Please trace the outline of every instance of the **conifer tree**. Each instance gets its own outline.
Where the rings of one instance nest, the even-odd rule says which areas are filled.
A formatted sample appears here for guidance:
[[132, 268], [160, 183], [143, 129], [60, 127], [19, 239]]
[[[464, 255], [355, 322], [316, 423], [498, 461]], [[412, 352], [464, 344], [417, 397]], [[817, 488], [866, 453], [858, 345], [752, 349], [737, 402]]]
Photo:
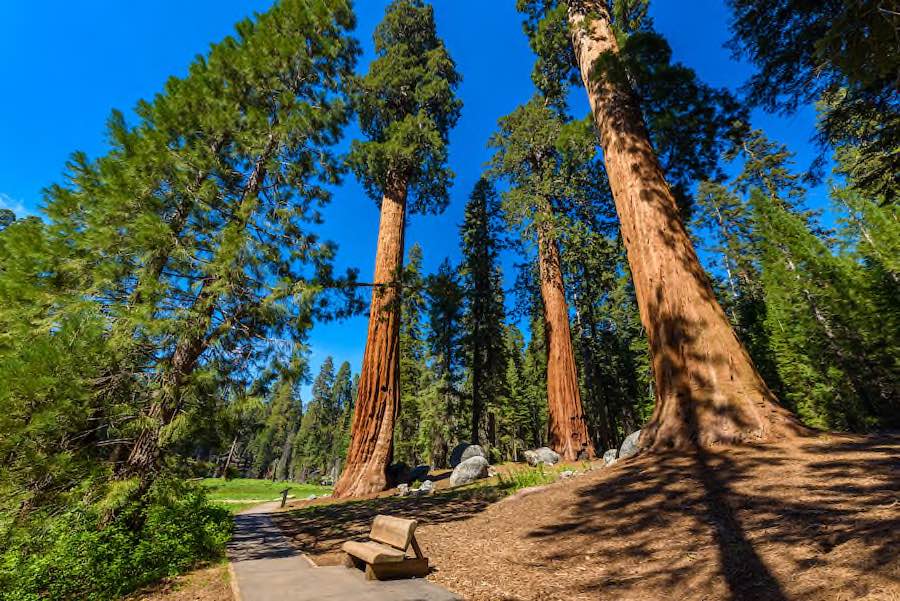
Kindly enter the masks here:
[[527, 418], [527, 437], [526, 446], [530, 448], [545, 446], [550, 442], [547, 436], [549, 417], [547, 374], [548, 356], [546, 338], [546, 330], [542, 308], [538, 298], [534, 298], [530, 312], [529, 329], [531, 335], [524, 352], [524, 359], [520, 378], [523, 388]]
[[[871, 321], [872, 307], [878, 304], [866, 283], [872, 279], [853, 256], [835, 250], [816, 224], [814, 214], [801, 208], [804, 194], [799, 175], [790, 170], [791, 154], [783, 147], [769, 141], [757, 131], [742, 148], [745, 161], [743, 173], [736, 179], [737, 188], [748, 194], [754, 217], [767, 304], [767, 329], [788, 399], [806, 422], [820, 427], [866, 429], [872, 419], [891, 420], [897, 370], [884, 352], [896, 347], [895, 337], [883, 325], [894, 321], [896, 313], [889, 302], [876, 325]], [[802, 365], [807, 365], [806, 376], [797, 379]]]
[[499, 203], [493, 186], [486, 179], [479, 179], [466, 206], [464, 220], [461, 230], [461, 242], [463, 257], [462, 272], [465, 300], [465, 349], [471, 389], [471, 414], [470, 439], [474, 445], [480, 443], [485, 410], [488, 410], [489, 443], [497, 446], [496, 407], [488, 409], [488, 405], [501, 396], [507, 365], [505, 354], [506, 341], [504, 331], [505, 312], [502, 279], [498, 258], [501, 247], [500, 232], [502, 227]]
[[[341, 169], [328, 150], [336, 142], [348, 113], [340, 92], [357, 56], [356, 43], [347, 36], [355, 18], [344, 0], [285, 0], [265, 13], [237, 25], [237, 34], [212, 47], [208, 56], [195, 61], [184, 79], [171, 78], [161, 94], [137, 106], [138, 124], [129, 126], [118, 112], [109, 121], [110, 152], [92, 162], [82, 152], [72, 155], [65, 183], [46, 190], [47, 239], [56, 253], [57, 273], [78, 278], [77, 295], [62, 295], [44, 309], [44, 319], [60, 320], [91, 305], [104, 324], [106, 356], [91, 381], [93, 402], [107, 408], [91, 415], [97, 435], [108, 437], [106, 470], [115, 465], [119, 481], [108, 508], [148, 489], [164, 465], [164, 450], [175, 448], [184, 435], [198, 431], [190, 420], [215, 407], [216, 388], [245, 379], [272, 356], [272, 340], [287, 335], [300, 342], [317, 307], [318, 275], [332, 276], [328, 262], [335, 248], [316, 239], [305, 224], [319, 219], [318, 206], [329, 199], [325, 186], [336, 182]], [[290, 363], [298, 345], [273, 345], [284, 364]], [[34, 274], [64, 282], [66, 278], [43, 271]]]
[[314, 474], [320, 478], [333, 470], [337, 458], [334, 453], [336, 435], [335, 424], [339, 421], [341, 409], [336, 402], [335, 388], [337, 384], [333, 358], [329, 356], [325, 359], [313, 384], [310, 401], [307, 405], [299, 431], [296, 436], [297, 457], [294, 472], [302, 482]]
[[[530, 17], [526, 25], [542, 55], [539, 73], [551, 72], [559, 82], [572, 75], [574, 66], [581, 75], [597, 129], [642, 318], [649, 339], [657, 397], [656, 412], [642, 433], [642, 445], [663, 447], [770, 438], [794, 434], [800, 429], [796, 420], [779, 405], [738, 340], [710, 285], [687, 233], [675, 194], [659, 159], [672, 147], [671, 159], [691, 167], [693, 178], [702, 173], [709, 164], [694, 161], [691, 152], [698, 146], [678, 143], [684, 136], [674, 135], [671, 146], [661, 134], [668, 110], [655, 112], [627, 51], [630, 40], [640, 41], [647, 3], [604, 0], [523, 0], [520, 5]], [[551, 39], [545, 34], [550, 23], [556, 23], [555, 31], [567, 30], [571, 47], [551, 44], [566, 37], [559, 34]], [[697, 155], [716, 158], [717, 143]]]
[[[814, 297], [809, 285], [798, 270], [799, 257], [793, 253], [798, 249], [789, 240], [800, 235], [809, 243], [814, 238], [799, 218], [787, 212], [783, 205], [775, 205], [759, 189], [752, 189], [751, 196], [756, 222], [761, 226], [759, 230], [763, 284], [766, 298], [766, 327], [772, 335], [770, 342], [781, 377], [785, 384], [785, 400], [807, 424], [822, 428], [847, 427], [846, 419], [833, 419], [840, 412], [845, 417], [859, 415], [859, 410], [851, 405], [857, 396], [849, 382], [847, 372], [834, 364], [833, 353], [822, 347], [830, 338], [820, 336], [824, 331], [833, 334], [831, 322], [832, 316], [822, 312], [821, 299]], [[832, 361], [825, 360], [827, 355], [832, 355]]]
[[900, 184], [900, 156], [896, 151], [900, 143], [900, 46], [897, 42], [900, 14], [896, 9], [871, 0], [852, 2], [841, 0], [806, 1], [802, 0], [728, 0], [733, 12], [731, 47], [738, 56], [749, 58], [759, 69], [747, 82], [748, 100], [771, 111], [791, 113], [804, 103], [820, 102], [823, 108], [819, 125], [820, 142], [836, 147], [853, 145], [858, 155], [856, 163], [848, 166], [860, 183], [888, 202], [895, 202]]
[[599, 231], [591, 227], [589, 221], [578, 221], [568, 226], [563, 249], [567, 280], [570, 284], [567, 291], [574, 311], [573, 334], [586, 416], [596, 449], [606, 449], [618, 446], [626, 427], [619, 418], [619, 412], [624, 408], [630, 409], [637, 398], [632, 385], [637, 379], [636, 374], [621, 369], [627, 336], [627, 331], [612, 331], [610, 295], [617, 283], [619, 258], [615, 241], [607, 238]]
[[538, 98], [534, 99], [501, 121], [499, 131], [490, 143], [496, 150], [492, 165], [496, 174], [509, 180], [512, 188], [504, 194], [504, 209], [510, 220], [537, 240], [539, 277], [546, 330], [547, 353], [547, 398], [549, 405], [550, 445], [567, 460], [594, 456], [593, 444], [585, 422], [572, 343], [560, 252], [560, 225], [570, 205], [589, 197], [597, 184], [598, 166], [593, 160], [594, 142], [582, 123], [565, 127], [560, 118]]
[[713, 263], [712, 277], [723, 280], [716, 288], [719, 298], [735, 329], [770, 388], [781, 398], [784, 390], [773, 361], [772, 351], [764, 325], [766, 310], [758, 244], [751, 207], [741, 196], [739, 191], [733, 190], [723, 183], [704, 181], [698, 187], [696, 198], [693, 225], [705, 234], [706, 250], [718, 258]]
[[[770, 379], [778, 382], [784, 401], [809, 425], [824, 428], [865, 430], [876, 423], [890, 423], [895, 368], [889, 357], [896, 345], [895, 329], [883, 326], [897, 320], [893, 302], [883, 304], [869, 282], [879, 281], [855, 255], [840, 245], [817, 224], [816, 214], [804, 208], [805, 192], [799, 175], [791, 169], [792, 154], [757, 131], [745, 136], [729, 156], [744, 163], [730, 190], [722, 184], [703, 184], [697, 219], [713, 232], [730, 266], [725, 271], [735, 302], [738, 330], [759, 363], [773, 372]], [[857, 231], [867, 223], [861, 215], [849, 218]], [[848, 248], [858, 248], [858, 234], [850, 236]], [[873, 307], [880, 307], [877, 322], [872, 321]], [[834, 190], [837, 197], [847, 190]]]
[[331, 455], [334, 459], [336, 468], [332, 478], [337, 478], [346, 455], [347, 447], [349, 443], [350, 427], [353, 411], [354, 398], [352, 369], [348, 361], [344, 361], [340, 366], [335, 376], [333, 392], [333, 404], [338, 413], [338, 417], [334, 425], [333, 445]]
[[279, 479], [284, 480], [288, 478], [290, 464], [296, 437], [303, 413], [301, 404], [295, 390], [296, 374], [285, 372], [278, 380], [272, 390], [266, 409], [266, 416], [261, 429], [252, 442], [251, 449], [253, 456], [252, 470], [256, 477]]
[[427, 278], [426, 287], [428, 332], [427, 337], [431, 373], [434, 389], [423, 405], [420, 438], [424, 439], [427, 456], [432, 464], [443, 466], [447, 461], [451, 436], [458, 438], [461, 425], [465, 422], [462, 398], [463, 369], [464, 363], [462, 347], [463, 331], [463, 291], [458, 269], [450, 264], [449, 260], [444, 259], [436, 272]]
[[[209, 130], [203, 131], [215, 153], [210, 167], [200, 166], [201, 175], [215, 174], [220, 177], [209, 183], [209, 202], [195, 196], [191, 186], [177, 190], [177, 205], [170, 227], [184, 215], [190, 231], [170, 229], [170, 234], [191, 242], [181, 261], [171, 262], [172, 256], [152, 255], [138, 281], [138, 291], [168, 270], [166, 295], [177, 295], [180, 301], [172, 326], [175, 334], [160, 366], [161, 377], [146, 414], [145, 423], [120, 471], [120, 477], [140, 476], [142, 488], [158, 466], [167, 428], [181, 411], [193, 373], [210, 350], [238, 348], [258, 332], [291, 332], [301, 339], [311, 317], [313, 288], [305, 284], [309, 275], [297, 267], [326, 263], [334, 250], [304, 230], [304, 223], [318, 219], [317, 206], [329, 200], [325, 185], [335, 182], [339, 169], [329, 152], [346, 120], [346, 105], [338, 94], [353, 64], [357, 46], [345, 34], [353, 24], [353, 15], [345, 1], [287, 2], [238, 27], [238, 36], [214, 47], [207, 62], [199, 63], [204, 75], [187, 80], [186, 89], [218, 100], [223, 112], [208, 114]], [[213, 155], [208, 150], [191, 158], [200, 159]], [[252, 360], [252, 346], [242, 351]]]
[[401, 402], [394, 431], [395, 460], [409, 464], [417, 464], [422, 458], [423, 454], [418, 441], [421, 419], [420, 410], [421, 392], [428, 385], [430, 373], [427, 364], [427, 349], [424, 319], [426, 309], [425, 286], [425, 278], [422, 273], [423, 254], [421, 246], [417, 243], [410, 248], [406, 264], [403, 269], [403, 285], [404, 293], [401, 299], [400, 333], [399, 337], [400, 351], [400, 363], [399, 370]]
[[[515, 325], [503, 325], [503, 333], [505, 366], [502, 375], [502, 385], [498, 387], [499, 396], [493, 401], [491, 409], [496, 415], [496, 440], [493, 444], [501, 460], [516, 461], [520, 459], [522, 450], [541, 446], [540, 433], [543, 429], [540, 417], [540, 408], [532, 404], [529, 394], [530, 387], [525, 380], [526, 372], [526, 347], [523, 334]], [[532, 428], [532, 420], [539, 422]], [[542, 390], [547, 390], [543, 385]]]
[[[86, 483], [102, 493], [104, 479], [108, 477], [107, 450], [99, 446], [130, 411], [126, 400], [93, 394], [93, 386], [114, 354], [107, 340], [105, 316], [97, 306], [81, 296], [85, 272], [70, 266], [76, 252], [52, 235], [41, 219], [28, 218], [14, 222], [0, 233], [0, 407], [0, 527], [6, 536], [9, 527], [38, 523], [62, 512], [68, 504], [80, 502], [84, 496], [78, 492]], [[89, 268], [91, 262], [84, 260], [80, 264]]]
[[393, 455], [393, 429], [399, 406], [399, 278], [401, 271], [406, 210], [417, 213], [438, 213], [445, 207], [451, 174], [446, 167], [448, 134], [460, 115], [460, 103], [453, 94], [461, 78], [436, 31], [432, 7], [421, 0], [394, 0], [374, 35], [376, 56], [367, 74], [356, 81], [354, 101], [366, 142], [355, 141], [348, 162], [374, 200], [380, 203], [381, 213], [370, 319], [346, 467], [333, 492], [336, 497], [356, 496], [382, 490], [387, 486], [386, 469]]

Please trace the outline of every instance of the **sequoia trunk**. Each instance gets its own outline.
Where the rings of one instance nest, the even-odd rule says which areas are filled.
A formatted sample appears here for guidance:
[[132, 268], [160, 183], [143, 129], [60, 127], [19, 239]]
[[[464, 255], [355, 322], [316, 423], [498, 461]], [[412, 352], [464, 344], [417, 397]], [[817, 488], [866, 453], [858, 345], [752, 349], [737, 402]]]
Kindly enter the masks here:
[[588, 432], [582, 406], [569, 322], [569, 315], [564, 290], [559, 249], [550, 225], [546, 221], [538, 225], [539, 259], [539, 268], [544, 311], [547, 354], [547, 385], [549, 444], [566, 462], [595, 457], [592, 440]]
[[568, 16], [573, 45], [596, 124], [634, 282], [642, 323], [647, 331], [656, 385], [657, 402], [652, 418], [642, 434], [641, 446], [670, 447], [735, 442], [745, 439], [768, 439], [791, 435], [803, 430], [793, 416], [780, 406], [760, 376], [717, 301], [687, 233], [646, 131], [638, 101], [627, 80], [598, 75], [598, 58], [614, 59], [619, 54], [606, 0], [569, 0]]
[[382, 203], [369, 325], [351, 431], [351, 439], [343, 472], [334, 488], [333, 497], [338, 498], [360, 496], [384, 490], [387, 486], [386, 470], [392, 458], [394, 425], [399, 409], [400, 396], [399, 376], [400, 282], [404, 244], [404, 228], [406, 193], [406, 185], [398, 185], [385, 192]]

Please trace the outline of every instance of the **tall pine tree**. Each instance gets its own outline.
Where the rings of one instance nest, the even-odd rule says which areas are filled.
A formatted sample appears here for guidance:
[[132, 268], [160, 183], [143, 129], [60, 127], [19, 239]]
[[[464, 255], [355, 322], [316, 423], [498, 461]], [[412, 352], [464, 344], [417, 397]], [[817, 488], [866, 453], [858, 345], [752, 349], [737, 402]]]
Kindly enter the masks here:
[[499, 130], [490, 143], [495, 150], [493, 171], [510, 182], [512, 188], [504, 194], [505, 211], [511, 221], [537, 242], [538, 266], [547, 348], [547, 400], [549, 405], [550, 445], [567, 460], [594, 456], [593, 444], [585, 422], [571, 336], [560, 251], [561, 225], [570, 206], [590, 195], [596, 183], [599, 168], [593, 160], [594, 143], [583, 124], [566, 125], [558, 115], [547, 107], [541, 98], [536, 97], [501, 121]]
[[473, 444], [481, 443], [481, 433], [486, 429], [491, 446], [498, 444], [496, 423], [498, 408], [489, 405], [502, 395], [507, 365], [505, 336], [504, 332], [505, 312], [502, 274], [499, 264], [502, 224], [497, 194], [490, 181], [479, 179], [466, 205], [464, 221], [461, 227], [461, 243], [463, 256], [462, 271], [465, 306], [464, 324], [466, 329], [464, 343], [471, 390], [471, 415], [470, 438]]

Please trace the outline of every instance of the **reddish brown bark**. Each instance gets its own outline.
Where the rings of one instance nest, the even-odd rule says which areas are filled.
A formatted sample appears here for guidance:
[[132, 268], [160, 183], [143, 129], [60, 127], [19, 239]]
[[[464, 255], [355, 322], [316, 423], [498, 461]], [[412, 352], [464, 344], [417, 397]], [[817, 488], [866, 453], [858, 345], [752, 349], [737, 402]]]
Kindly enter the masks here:
[[381, 211], [369, 325], [351, 431], [351, 439], [344, 470], [334, 488], [333, 497], [340, 498], [360, 496], [384, 490], [387, 486], [386, 470], [392, 458], [394, 425], [399, 409], [400, 396], [399, 379], [400, 278], [404, 245], [404, 229], [406, 194], [406, 185], [399, 185], [384, 194]]
[[569, 0], [568, 15], [573, 45], [598, 131], [634, 282], [641, 319], [648, 334], [657, 395], [655, 411], [641, 438], [641, 446], [676, 447], [776, 438], [796, 434], [803, 430], [789, 412], [780, 406], [760, 376], [717, 301], [687, 233], [646, 131], [637, 97], [626, 82], [597, 74], [598, 59], [617, 57], [619, 49], [611, 25], [607, 0]]
[[595, 456], [592, 440], [588, 432], [582, 405], [570, 329], [568, 308], [565, 296], [559, 248], [550, 224], [546, 221], [538, 225], [539, 267], [544, 314], [547, 351], [547, 384], [549, 445], [566, 461], [591, 458]]

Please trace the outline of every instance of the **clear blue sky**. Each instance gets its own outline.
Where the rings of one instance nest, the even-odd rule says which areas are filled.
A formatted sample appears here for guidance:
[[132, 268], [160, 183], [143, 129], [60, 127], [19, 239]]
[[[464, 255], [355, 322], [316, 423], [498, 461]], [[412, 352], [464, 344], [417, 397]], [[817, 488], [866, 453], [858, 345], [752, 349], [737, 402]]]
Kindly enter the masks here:
[[[5, 83], [0, 102], [0, 204], [22, 214], [39, 212], [42, 188], [59, 180], [69, 153], [80, 149], [93, 157], [105, 151], [104, 123], [113, 107], [127, 111], [140, 99], [152, 97], [170, 75], [183, 75], [192, 59], [231, 31], [235, 22], [271, 5], [271, 0], [157, 0], [146, 2], [45, 0], [41, 2], [11, 1], [4, 6], [0, 23], [0, 79]], [[533, 59], [512, 0], [434, 0], [439, 31], [464, 78], [459, 93], [465, 104], [462, 118], [451, 136], [450, 164], [457, 176], [451, 193], [452, 203], [443, 216], [411, 217], [407, 241], [423, 245], [426, 270], [434, 270], [444, 257], [459, 260], [458, 231], [465, 202], [489, 155], [485, 145], [498, 120], [532, 95], [530, 76]], [[675, 59], [695, 69], [706, 82], [736, 90], [752, 71], [748, 65], [733, 61], [726, 49], [728, 13], [723, 0], [653, 0], [651, 13], [657, 29], [670, 41]], [[352, 178], [339, 190], [327, 212], [323, 235], [339, 243], [339, 266], [359, 266], [363, 280], [370, 281], [378, 222], [378, 210]], [[311, 338], [313, 374], [326, 355], [333, 355], [337, 363], [348, 359], [357, 371], [362, 355], [366, 329], [365, 316], [342, 322], [316, 326]], [[752, 123], [797, 153], [799, 166], [806, 168], [816, 152], [810, 142], [815, 122], [814, 111], [807, 106], [792, 117], [780, 118], [756, 111]], [[371, 34], [389, 0], [357, 0], [358, 34], [365, 50], [358, 69], [365, 70], [372, 55]], [[816, 191], [813, 203], [824, 204], [822, 191]], [[351, 127], [348, 138], [358, 133]]]

